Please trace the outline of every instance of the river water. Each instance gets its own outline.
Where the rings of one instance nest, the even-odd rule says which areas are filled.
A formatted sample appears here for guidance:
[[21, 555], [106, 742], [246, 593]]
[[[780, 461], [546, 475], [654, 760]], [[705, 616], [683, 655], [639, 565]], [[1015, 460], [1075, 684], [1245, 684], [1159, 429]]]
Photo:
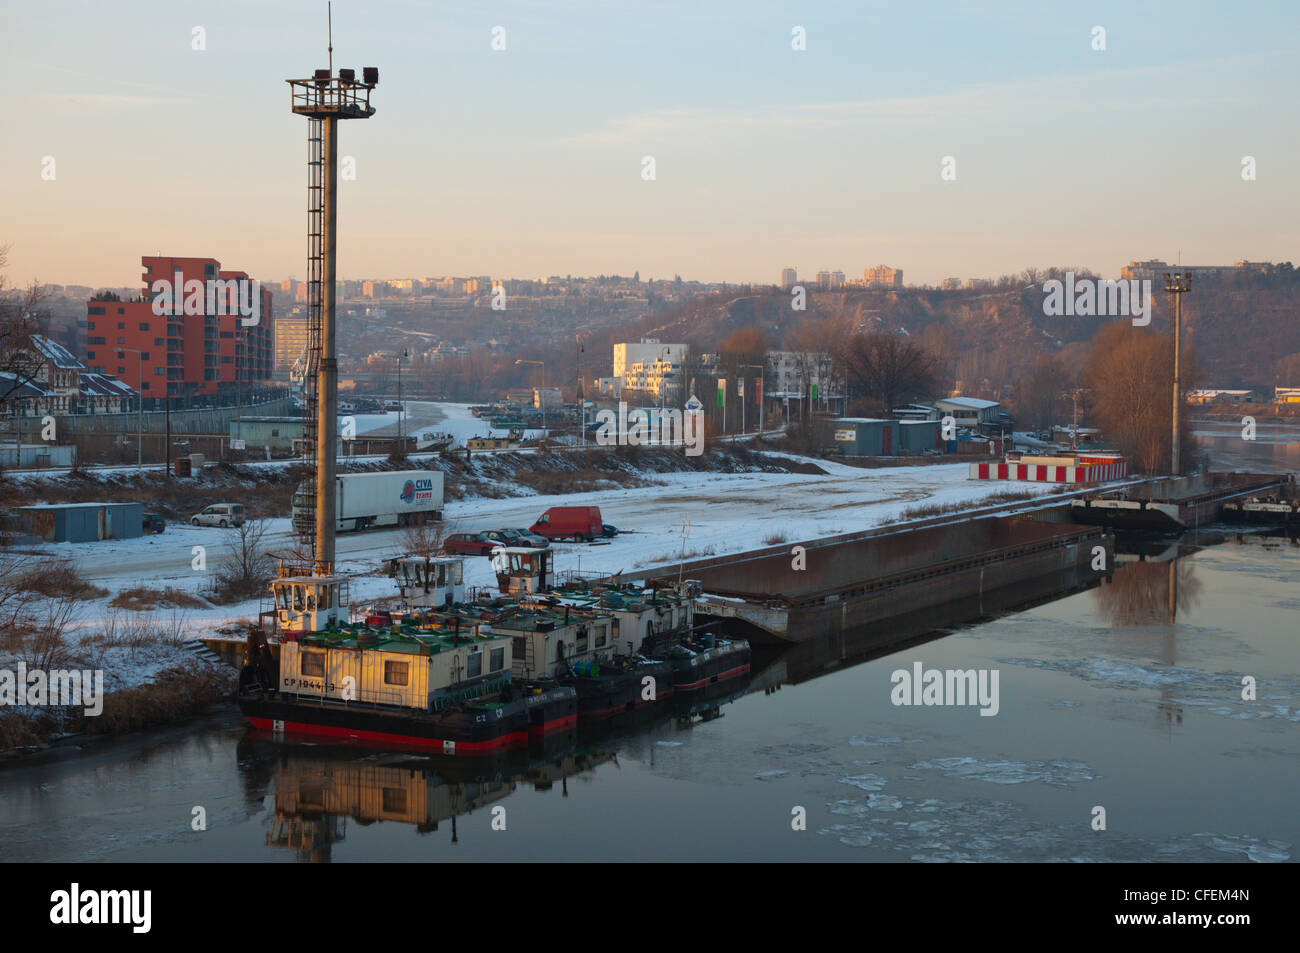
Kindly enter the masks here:
[[[667, 718], [615, 736], [558, 738], [551, 749], [482, 764], [361, 748], [279, 743], [252, 734], [233, 709], [196, 723], [95, 745], [44, 764], [12, 766], [0, 772], [0, 856], [7, 860], [198, 861], [499, 860], [1288, 861], [1300, 853], [1300, 828], [1292, 795], [1300, 784], [1300, 639], [1297, 629], [1300, 546], [1288, 538], [1213, 527], [1197, 536], [1125, 545], [1111, 582], [969, 624], [872, 634], [849, 644], [837, 639], [787, 652], [758, 651], [749, 693], [688, 718]], [[892, 674], [922, 669], [982, 669], [998, 675], [998, 712], [985, 716], [973, 705], [895, 705]], [[1246, 678], [1254, 679], [1254, 697], [1242, 697]]]

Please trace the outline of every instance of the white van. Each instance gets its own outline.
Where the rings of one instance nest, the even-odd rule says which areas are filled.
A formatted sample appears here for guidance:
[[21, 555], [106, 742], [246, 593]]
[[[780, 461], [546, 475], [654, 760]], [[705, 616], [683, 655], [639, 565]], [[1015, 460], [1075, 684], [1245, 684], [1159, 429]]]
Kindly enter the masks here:
[[230, 526], [240, 526], [244, 521], [244, 507], [239, 504], [222, 503], [209, 506], [191, 518], [191, 524], [195, 526], [217, 526], [223, 528]]

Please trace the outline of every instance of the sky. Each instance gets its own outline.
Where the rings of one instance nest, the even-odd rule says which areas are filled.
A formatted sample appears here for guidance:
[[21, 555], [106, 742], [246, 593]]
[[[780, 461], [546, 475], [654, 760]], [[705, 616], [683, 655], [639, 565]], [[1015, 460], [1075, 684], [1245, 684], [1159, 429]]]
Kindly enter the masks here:
[[[460, 3], [339, 0], [333, 5], [335, 66], [380, 67], [372, 119], [341, 123], [340, 155], [351, 158], [356, 178], [340, 182], [340, 278], [595, 275], [775, 283], [786, 265], [808, 278], [824, 268], [856, 276], [877, 263], [902, 268], [907, 285], [1071, 264], [1111, 275], [1131, 259], [1161, 258], [1195, 265], [1297, 258], [1300, 203], [1300, 3], [1045, 2], [777, 3], [768, 0]], [[263, 280], [306, 276], [306, 119], [291, 114], [286, 81], [327, 65], [325, 1], [43, 2], [0, 7], [0, 61], [7, 105], [0, 145], [0, 244], [9, 244], [9, 281], [138, 286], [142, 254], [212, 257]], [[505, 50], [492, 49], [495, 27], [504, 28]], [[1245, 157], [1254, 159], [1254, 179], [1242, 179]]]

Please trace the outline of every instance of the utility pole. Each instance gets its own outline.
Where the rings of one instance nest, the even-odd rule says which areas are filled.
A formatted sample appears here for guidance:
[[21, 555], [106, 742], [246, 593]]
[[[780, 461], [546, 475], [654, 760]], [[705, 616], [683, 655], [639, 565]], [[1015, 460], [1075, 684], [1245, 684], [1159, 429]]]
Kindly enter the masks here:
[[1171, 275], [1165, 273], [1165, 290], [1172, 295], [1174, 307], [1173, 364], [1172, 441], [1171, 446], [1171, 473], [1175, 476], [1180, 475], [1180, 414], [1181, 396], [1180, 363], [1181, 305], [1181, 296], [1191, 291], [1191, 274], [1184, 272], [1176, 272]]

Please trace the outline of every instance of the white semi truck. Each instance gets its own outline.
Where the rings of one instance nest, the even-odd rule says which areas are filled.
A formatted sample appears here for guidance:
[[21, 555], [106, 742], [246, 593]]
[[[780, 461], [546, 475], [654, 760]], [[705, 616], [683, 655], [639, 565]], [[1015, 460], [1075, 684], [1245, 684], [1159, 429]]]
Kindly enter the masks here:
[[[337, 531], [359, 530], [374, 527], [418, 524], [441, 519], [443, 500], [443, 473], [436, 471], [415, 470], [407, 471], [341, 474], [336, 477], [335, 517]], [[293, 523], [296, 530], [314, 521], [311, 498], [301, 483], [293, 500]]]

